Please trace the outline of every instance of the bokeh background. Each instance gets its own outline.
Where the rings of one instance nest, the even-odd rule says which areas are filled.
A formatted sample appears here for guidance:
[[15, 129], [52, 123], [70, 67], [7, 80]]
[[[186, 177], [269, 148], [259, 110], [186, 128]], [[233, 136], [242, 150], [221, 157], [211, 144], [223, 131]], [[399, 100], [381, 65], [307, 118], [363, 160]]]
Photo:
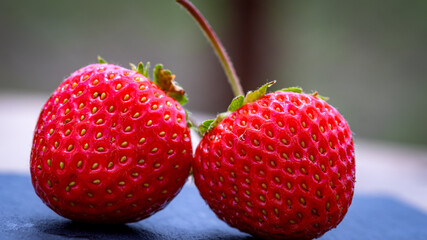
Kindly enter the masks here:
[[[414, 145], [425, 149], [427, 145], [427, 93], [427, 1], [368, 1], [350, 1], [328, 0], [324, 1], [242, 0], [193, 0], [205, 15], [222, 40], [235, 64], [245, 90], [253, 89], [269, 80], [278, 80], [273, 90], [291, 86], [300, 86], [309, 92], [316, 89], [320, 94], [330, 97], [330, 101], [347, 119], [356, 137], [383, 140]], [[188, 92], [190, 99], [188, 107], [191, 111], [211, 115], [225, 110], [232, 98], [224, 73], [212, 50], [197, 26], [187, 13], [172, 0], [78, 0], [68, 1], [46, 0], [39, 1], [23, 0], [0, 0], [0, 97], [3, 101], [1, 118], [7, 118], [8, 111], [13, 111], [13, 101], [31, 101], [31, 96], [47, 99], [49, 95], [67, 75], [79, 68], [96, 61], [99, 54], [109, 62], [125, 66], [130, 62], [149, 61], [163, 64], [177, 75], [177, 80]]]

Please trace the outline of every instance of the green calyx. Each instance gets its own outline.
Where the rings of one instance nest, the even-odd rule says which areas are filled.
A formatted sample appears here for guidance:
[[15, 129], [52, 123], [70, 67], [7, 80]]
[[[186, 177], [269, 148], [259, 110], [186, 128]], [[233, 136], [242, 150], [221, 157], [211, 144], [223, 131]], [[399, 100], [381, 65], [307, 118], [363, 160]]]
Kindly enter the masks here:
[[278, 91], [290, 92], [301, 93], [302, 93], [302, 88], [298, 87], [288, 87], [290, 88], [285, 88]]
[[[152, 79], [155, 84], [169, 96], [176, 100], [180, 105], [184, 106], [188, 102], [188, 98], [184, 90], [175, 80], [175, 75], [171, 73], [171, 71], [167, 69], [163, 69], [163, 64], [157, 64], [154, 68]], [[135, 71], [148, 78], [150, 78], [149, 74], [150, 66], [150, 62], [148, 62], [144, 65], [141, 61], [137, 66], [131, 63], [131, 68]]]
[[214, 119], [208, 119], [210, 120], [206, 120], [202, 122], [199, 126], [199, 130], [202, 135], [209, 131], [210, 131], [212, 123], [216, 120]]
[[139, 66], [136, 66], [132, 64], [131, 65], [132, 69], [137, 72], [146, 77], [149, 78], [149, 74], [150, 62], [147, 62], [145, 66], [144, 65], [141, 61], [138, 65]]
[[[175, 80], [175, 75], [171, 73], [171, 71], [167, 69], [163, 69], [163, 64], [157, 64], [154, 69], [152, 79], [155, 84], [169, 96], [176, 100], [182, 107], [188, 102], [188, 98], [184, 90]], [[144, 65], [141, 61], [137, 66], [131, 63], [130, 64], [132, 70], [139, 73], [144, 76], [150, 79], [149, 73], [150, 67], [150, 62], [148, 62]], [[101, 64], [105, 64], [108, 62], [100, 56], [98, 56], [98, 62]]]
[[266, 94], [267, 88], [271, 86], [277, 82], [275, 80], [265, 84], [258, 89], [254, 91], [250, 91], [247, 93], [242, 105], [253, 102], [261, 98]]
[[[170, 97], [174, 99], [183, 107], [188, 101], [187, 95], [184, 90], [175, 80], [175, 75], [171, 73], [171, 71], [167, 69], [163, 69], [163, 64], [157, 64], [154, 68], [152, 79], [154, 83]], [[144, 65], [141, 61], [137, 66], [131, 64], [132, 70], [133, 70], [148, 78], [150, 78], [149, 76], [150, 62], [148, 62]], [[188, 128], [192, 128], [193, 124], [189, 117], [190, 113], [184, 108], [186, 116], [186, 120]]]
[[200, 124], [199, 129], [200, 133], [203, 135], [210, 131], [214, 128], [224, 119], [230, 114], [235, 111], [242, 107], [244, 105], [248, 103], [252, 103], [261, 98], [266, 94], [268, 87], [272, 86], [276, 81], [272, 81], [265, 84], [258, 89], [254, 91], [250, 91], [245, 95], [247, 96], [241, 96], [241, 95], [234, 98], [228, 108], [227, 112], [222, 113], [218, 114], [216, 118], [214, 119], [207, 120], [203, 122]]
[[[303, 89], [299, 87], [288, 87], [290, 88], [285, 88], [277, 91], [289, 92], [302, 93], [303, 93]], [[308, 95], [311, 95], [315, 97], [319, 98], [325, 101], [327, 101], [330, 99], [327, 97], [319, 95], [317, 91], [314, 92]]]
[[[228, 108], [227, 112], [222, 113], [218, 114], [215, 119], [210, 119], [205, 121], [200, 124], [199, 128], [199, 132], [203, 135], [210, 131], [214, 128], [224, 119], [230, 114], [240, 108], [245, 104], [254, 102], [263, 97], [266, 93], [268, 88], [273, 85], [277, 81], [272, 81], [265, 84], [258, 89], [254, 91], [250, 91], [244, 96], [238, 96], [234, 98]], [[293, 92], [303, 94], [303, 89], [299, 87], [292, 87], [288, 88], [285, 88], [277, 91], [288, 92]], [[316, 92], [309, 94], [315, 97], [319, 98], [325, 101], [327, 101], [329, 98], [321, 96]]]
[[171, 71], [166, 69], [166, 70], [163, 69], [163, 65], [158, 63], [155, 67], [153, 77], [153, 82], [157, 85], [169, 96], [173, 98], [177, 101], [183, 106], [184, 105], [188, 102], [188, 98], [184, 90], [174, 79], [175, 79], [175, 75], [171, 73]]
[[328, 101], [329, 99], [330, 98], [325, 96], [319, 95], [317, 91], [315, 91], [315, 92], [311, 94], [313, 96], [321, 99], [325, 101]]
[[215, 127], [232, 112], [226, 112], [218, 114], [216, 118], [203, 121], [199, 126], [199, 130], [201, 134], [202, 135], [203, 135], [210, 131]]
[[[167, 69], [163, 69], [163, 64], [157, 64], [154, 69], [152, 79], [155, 84], [169, 96], [176, 100], [183, 107], [188, 101], [188, 97], [184, 90], [175, 80], [175, 75], [171, 73], [171, 71]], [[130, 64], [132, 70], [150, 79], [149, 74], [150, 66], [150, 62], [148, 62], [144, 65], [141, 61], [137, 66], [131, 63]], [[189, 112], [184, 108], [185, 112], [187, 121], [187, 126], [191, 128], [193, 124], [189, 119]], [[106, 60], [99, 56], [98, 57], [98, 62], [101, 64], [107, 64]]]
[[102, 57], [98, 55], [97, 60], [98, 58], [98, 63], [103, 64], [107, 64], [107, 61], [102, 58]]

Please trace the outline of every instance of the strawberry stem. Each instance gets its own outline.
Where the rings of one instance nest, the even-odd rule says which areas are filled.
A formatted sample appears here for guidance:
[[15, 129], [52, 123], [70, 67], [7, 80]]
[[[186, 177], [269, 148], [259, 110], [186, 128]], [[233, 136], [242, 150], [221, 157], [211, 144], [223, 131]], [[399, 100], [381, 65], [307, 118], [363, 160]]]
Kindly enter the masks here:
[[202, 30], [207, 38], [210, 42], [218, 57], [221, 63], [230, 84], [232, 88], [233, 93], [235, 97], [244, 95], [244, 93], [238, 77], [231, 61], [224, 47], [212, 28], [207, 21], [196, 7], [188, 0], [176, 0], [179, 4], [183, 6], [194, 18], [199, 25]]

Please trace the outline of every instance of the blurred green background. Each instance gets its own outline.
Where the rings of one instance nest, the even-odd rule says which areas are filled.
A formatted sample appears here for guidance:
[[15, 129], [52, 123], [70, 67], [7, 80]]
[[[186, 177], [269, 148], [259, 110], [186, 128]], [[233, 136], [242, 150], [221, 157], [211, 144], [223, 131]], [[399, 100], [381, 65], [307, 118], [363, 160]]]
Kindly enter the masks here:
[[[243, 0], [193, 0], [210, 22], [228, 50], [242, 81], [245, 91], [255, 88], [270, 80], [279, 81], [272, 90], [297, 85], [309, 92], [315, 90], [321, 94], [330, 97], [330, 101], [347, 119], [356, 137], [378, 139], [427, 146], [427, 97], [425, 93], [427, 86], [427, 1], [347, 1], [329, 0], [325, 1]], [[90, 0], [57, 1], [1, 0], [0, 5], [0, 94], [13, 92], [38, 93], [48, 96], [68, 74], [79, 68], [96, 61], [97, 54], [109, 61], [127, 67], [129, 62], [147, 61], [162, 63], [177, 75], [177, 80], [187, 91], [190, 97], [189, 109], [194, 112], [214, 114], [225, 110], [232, 98], [225, 76], [212, 50], [197, 26], [187, 13], [172, 0]]]

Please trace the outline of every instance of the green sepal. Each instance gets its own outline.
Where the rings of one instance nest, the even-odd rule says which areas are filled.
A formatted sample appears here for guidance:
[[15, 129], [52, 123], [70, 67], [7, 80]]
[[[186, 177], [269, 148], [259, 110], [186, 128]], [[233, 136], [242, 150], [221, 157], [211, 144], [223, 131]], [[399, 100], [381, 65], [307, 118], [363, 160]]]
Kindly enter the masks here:
[[[188, 102], [188, 98], [184, 90], [174, 79], [175, 79], [175, 75], [170, 72], [172, 71], [165, 69], [163, 69], [163, 65], [161, 64], [157, 64], [154, 69], [153, 78], [153, 82], [169, 96], [176, 100], [178, 102], [183, 106], [184, 105]], [[144, 71], [148, 72], [148, 68]]]
[[265, 84], [258, 89], [254, 91], [251, 91], [247, 93], [246, 97], [242, 96], [238, 96], [234, 98], [228, 108], [227, 112], [222, 113], [218, 114], [216, 118], [204, 121], [199, 127], [199, 130], [202, 135], [210, 131], [214, 128], [225, 118], [230, 114], [235, 111], [237, 110], [244, 105], [248, 103], [254, 102], [259, 99], [263, 97], [266, 93], [268, 88], [269, 87], [275, 83], [277, 81], [272, 81]]
[[[303, 89], [299, 87], [288, 87], [290, 88], [285, 88], [277, 91], [292, 92], [299, 93], [303, 93]], [[325, 101], [327, 101], [330, 99], [327, 97], [319, 95], [317, 91], [314, 91], [316, 92], [309, 94], [315, 97], [317, 97]]]
[[137, 66], [136, 68], [135, 64], [131, 63], [128, 64], [130, 65], [132, 70], [136, 72], [137, 70]]
[[278, 91], [290, 92], [301, 93], [303, 92], [303, 89], [299, 87], [288, 87], [290, 88], [285, 88]]
[[107, 61], [102, 58], [102, 57], [98, 55], [97, 60], [98, 58], [98, 63], [103, 64], [107, 64]]
[[150, 62], [147, 62], [145, 67], [142, 62], [139, 62], [138, 66], [137, 66], [135, 71], [148, 78], [149, 78], [148, 72], [149, 70]]
[[208, 119], [210, 120], [206, 120], [202, 122], [199, 126], [199, 130], [202, 135], [204, 135], [209, 130], [211, 125], [214, 121], [216, 119]]
[[182, 106], [184, 106], [188, 101], [188, 99], [187, 94], [173, 93], [168, 93], [167, 95], [174, 99]]
[[137, 67], [136, 72], [141, 73], [139, 74], [144, 75], [144, 66], [142, 62], [139, 62], [138, 66]]
[[232, 112], [225, 112], [223, 113], [218, 114], [214, 121], [211, 124], [209, 130], [211, 130], [215, 127], [224, 119]]
[[[187, 95], [184, 90], [175, 80], [175, 75], [171, 73], [171, 71], [167, 69], [163, 69], [163, 64], [157, 64], [154, 68], [153, 75], [151, 79], [154, 83], [170, 97], [174, 99], [183, 107], [188, 101]], [[132, 70], [137, 72], [146, 77], [149, 78], [150, 62], [148, 62], [144, 65], [141, 61], [137, 66], [131, 63], [130, 64]]]
[[329, 97], [327, 97], [319, 95], [317, 91], [315, 91], [315, 92], [311, 94], [313, 96], [321, 99], [325, 101], [328, 101], [329, 99]]
[[148, 78], [149, 78], [149, 72], [150, 66], [150, 62], [147, 62], [143, 71], [142, 75], [143, 75]]
[[238, 96], [234, 98], [228, 108], [229, 113], [230, 112], [233, 112], [237, 110], [238, 109], [243, 106], [244, 98], [243, 96]]
[[[153, 82], [157, 85], [159, 85], [159, 80], [161, 72], [162, 69], [163, 71], [163, 65], [161, 64], [157, 64], [154, 69], [153, 76]], [[170, 71], [169, 72], [170, 74]]]
[[317, 95], [317, 97], [325, 101], [328, 101], [329, 99], [329, 97], [325, 97], [320, 95]]
[[267, 88], [271, 86], [276, 83], [276, 81], [272, 81], [265, 84], [258, 89], [254, 91], [249, 91], [246, 96], [244, 100], [243, 105], [249, 103], [254, 102], [259, 99], [263, 97], [266, 94]]
[[199, 130], [202, 135], [210, 131], [218, 125], [222, 120], [228, 116], [231, 112], [226, 112], [216, 115], [218, 116], [214, 119], [206, 120], [199, 126]]

